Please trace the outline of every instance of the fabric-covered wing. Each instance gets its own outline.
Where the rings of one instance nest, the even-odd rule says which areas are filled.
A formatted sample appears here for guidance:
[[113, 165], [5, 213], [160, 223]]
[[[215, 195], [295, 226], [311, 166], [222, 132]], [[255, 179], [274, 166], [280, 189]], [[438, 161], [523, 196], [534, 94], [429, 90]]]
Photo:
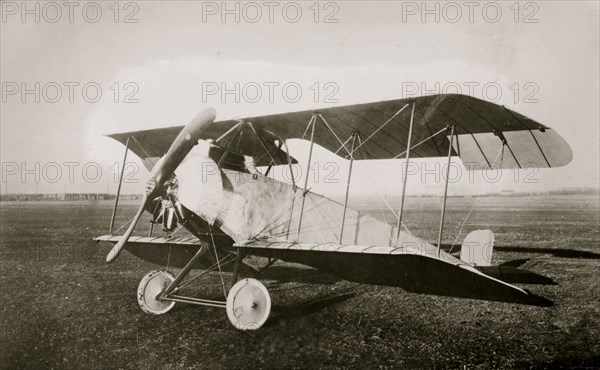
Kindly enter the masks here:
[[[280, 148], [280, 143], [283, 139], [278, 138], [272, 133], [254, 125], [243, 125], [238, 128], [234, 127], [240, 121], [229, 121], [225, 122], [216, 122], [208, 130], [207, 136], [203, 139], [211, 139], [216, 140], [230, 130], [237, 135], [227, 135], [219, 143], [219, 148], [229, 148], [229, 154], [220, 167], [239, 170], [239, 162], [243, 163], [244, 155], [253, 157], [257, 166], [267, 166], [271, 164], [280, 165], [288, 163], [287, 154]], [[113, 134], [108, 136], [124, 144], [130, 139], [129, 147], [137, 156], [141, 158], [146, 168], [150, 170], [154, 165], [166, 152], [183, 127], [183, 126], [170, 127]], [[216, 155], [219, 157], [225, 151], [215, 148]], [[292, 163], [297, 163], [295, 159], [291, 158]]]
[[[311, 139], [307, 127], [313, 115], [317, 114], [314, 139], [315, 143], [343, 157], [348, 157], [349, 144], [341, 145], [356, 132], [360, 134], [359, 144], [355, 153], [355, 159], [389, 159], [402, 157], [406, 149], [412, 106], [415, 102], [411, 158], [444, 157], [448, 152], [450, 126], [454, 126], [457, 137], [453, 142], [452, 155], [458, 155], [471, 169], [488, 168], [497, 157], [496, 166], [500, 168], [545, 167], [557, 167], [567, 165], [573, 157], [570, 147], [554, 130], [502, 106], [464, 95], [445, 94], [303, 111], [245, 118], [241, 120], [252, 123], [255, 128], [269, 134], [263, 135], [263, 142], [271, 147], [275, 146], [275, 136], [284, 139]], [[134, 136], [145, 149], [148, 155], [158, 155], [166, 150], [181, 127], [109, 135], [124, 143], [128, 136]], [[216, 139], [234, 127], [240, 120], [215, 121], [206, 138]], [[243, 154], [259, 157], [264, 156], [264, 149], [258, 140], [242, 141], [238, 150]], [[132, 149], [143, 158], [145, 154], [133, 145]], [[287, 163], [281, 154], [278, 158]]]
[[[449, 132], [444, 129], [454, 125], [457, 138], [453, 146], [453, 155], [457, 155], [473, 169], [489, 167], [497, 156], [496, 165], [501, 168], [515, 168], [535, 165], [539, 167], [558, 167], [568, 164], [572, 158], [571, 148], [554, 130], [502, 106], [464, 95], [433, 95], [422, 97], [322, 109], [318, 111], [323, 120], [318, 119], [315, 129], [315, 142], [336, 154], [344, 156], [346, 152], [340, 145], [355, 132], [360, 133], [361, 144], [356, 152], [356, 159], [383, 159], [398, 158], [405, 154], [410, 121], [412, 103], [415, 102], [411, 157], [422, 158], [448, 156]], [[315, 111], [297, 112], [251, 118], [247, 119], [285, 138], [307, 138], [306, 126]], [[498, 155], [503, 145], [506, 153]]]
[[402, 243], [397, 247], [342, 245], [331, 243], [303, 243], [271, 242], [258, 240], [234, 245], [244, 253], [304, 264], [347, 280], [361, 283], [400, 287], [408, 291], [416, 293], [517, 303], [542, 306], [551, 306], [553, 302], [485, 274], [442, 250], [437, 258], [436, 248], [427, 243]]

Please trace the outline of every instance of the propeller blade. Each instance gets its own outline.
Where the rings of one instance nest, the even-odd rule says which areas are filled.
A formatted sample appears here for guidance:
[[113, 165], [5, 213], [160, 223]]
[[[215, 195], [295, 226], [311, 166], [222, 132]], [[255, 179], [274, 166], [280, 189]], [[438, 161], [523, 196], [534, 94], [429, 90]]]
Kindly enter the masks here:
[[200, 138], [216, 117], [216, 111], [212, 108], [208, 108], [200, 113], [186, 125], [178, 135], [163, 158], [156, 165], [151, 172], [141, 206], [132, 221], [128, 229], [119, 241], [107, 255], [106, 262], [110, 262], [114, 260], [123, 249], [145, 209], [149, 200], [153, 199], [155, 194], [161, 190], [165, 181], [171, 177], [176, 169]]
[[106, 258], [106, 262], [108, 263], [112, 261], [116, 258], [123, 248], [127, 242], [133, 231], [137, 223], [144, 212], [148, 197], [145, 194], [143, 198], [142, 204], [137, 213], [133, 219], [129, 227], [117, 244], [111, 249]]
[[176, 138], [162, 160], [151, 172], [150, 177], [154, 180], [156, 185], [160, 185], [169, 179], [181, 162], [201, 137], [207, 127], [213, 122], [216, 117], [216, 112], [212, 107], [201, 112], [185, 126]]

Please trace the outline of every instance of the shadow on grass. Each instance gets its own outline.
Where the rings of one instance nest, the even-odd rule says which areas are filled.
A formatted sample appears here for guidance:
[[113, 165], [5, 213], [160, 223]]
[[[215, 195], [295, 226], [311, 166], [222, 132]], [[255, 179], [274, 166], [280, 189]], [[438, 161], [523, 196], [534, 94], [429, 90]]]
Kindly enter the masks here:
[[322, 298], [318, 298], [307, 302], [290, 306], [273, 305], [272, 316], [266, 324], [268, 326], [278, 326], [286, 321], [296, 319], [322, 310], [342, 302], [349, 300], [357, 295], [357, 291], [345, 291], [345, 292]]

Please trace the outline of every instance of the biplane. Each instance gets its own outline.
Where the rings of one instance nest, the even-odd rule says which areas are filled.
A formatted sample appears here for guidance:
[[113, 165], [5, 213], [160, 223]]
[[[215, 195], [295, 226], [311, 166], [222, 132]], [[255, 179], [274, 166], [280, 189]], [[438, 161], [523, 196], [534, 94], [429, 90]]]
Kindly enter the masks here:
[[[221, 121], [216, 121], [215, 109], [206, 109], [184, 126], [120, 133], [108, 135], [125, 145], [124, 166], [129, 151], [136, 153], [150, 173], [140, 207], [123, 235], [114, 235], [113, 229], [122, 179], [119, 184], [108, 235], [99, 236], [94, 240], [115, 243], [106, 260], [112, 262], [123, 249], [144, 260], [180, 271], [175, 275], [165, 269], [149, 272], [139, 283], [137, 295], [139, 305], [144, 312], [155, 315], [166, 314], [177, 302], [224, 308], [231, 323], [238, 329], [248, 330], [260, 328], [270, 315], [271, 301], [267, 288], [251, 273], [264, 271], [247, 264], [245, 258], [265, 258], [266, 268], [278, 260], [306, 265], [349, 281], [402, 288], [409, 292], [543, 306], [553, 305], [551, 301], [513, 284], [521, 282], [547, 283], [551, 279], [517, 268], [491, 265], [494, 236], [490, 230], [476, 230], [466, 236], [458, 257], [441, 248], [448, 188], [447, 173], [437, 241], [427, 241], [412, 235], [402, 224], [408, 171], [402, 173], [402, 199], [393, 223], [347, 205], [354, 160], [403, 159], [405, 167], [413, 158], [457, 158], [471, 164], [469, 170], [564, 166], [572, 160], [572, 152], [566, 141], [552, 129], [505, 107], [468, 96], [444, 94]], [[310, 142], [306, 161], [310, 168], [316, 144], [349, 162], [344, 202], [338, 202], [310, 190], [307, 175], [300, 184], [292, 177], [291, 181], [278, 181], [268, 174], [276, 166], [297, 166], [298, 161], [287, 148], [290, 139], [300, 139]], [[223, 300], [192, 297], [182, 293], [182, 287], [211, 272], [231, 275], [231, 284], [223, 284]], [[148, 236], [132, 236], [137, 223], [146, 212], [150, 215], [152, 226]], [[175, 230], [186, 228], [194, 237], [176, 237]], [[155, 223], [163, 228], [159, 236], [154, 230]], [[191, 277], [191, 270], [201, 270]]]

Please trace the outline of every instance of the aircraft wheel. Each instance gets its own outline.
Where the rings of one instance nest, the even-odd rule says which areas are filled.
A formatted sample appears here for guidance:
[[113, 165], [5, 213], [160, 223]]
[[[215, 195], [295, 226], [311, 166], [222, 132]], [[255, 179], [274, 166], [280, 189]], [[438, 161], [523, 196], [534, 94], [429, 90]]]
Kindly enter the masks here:
[[239, 281], [232, 287], [228, 295], [226, 305], [226, 309], [229, 320], [238, 330], [255, 330], [260, 328], [267, 320], [269, 316], [271, 308], [271, 301], [270, 296], [265, 286], [256, 279], [248, 278]]
[[175, 304], [173, 301], [162, 301], [155, 298], [165, 289], [166, 289], [175, 278], [170, 272], [155, 270], [157, 271], [152, 271], [145, 275], [143, 279], [140, 281], [137, 292], [137, 298], [139, 306], [145, 313], [153, 315], [161, 315], [166, 313], [172, 309]]

